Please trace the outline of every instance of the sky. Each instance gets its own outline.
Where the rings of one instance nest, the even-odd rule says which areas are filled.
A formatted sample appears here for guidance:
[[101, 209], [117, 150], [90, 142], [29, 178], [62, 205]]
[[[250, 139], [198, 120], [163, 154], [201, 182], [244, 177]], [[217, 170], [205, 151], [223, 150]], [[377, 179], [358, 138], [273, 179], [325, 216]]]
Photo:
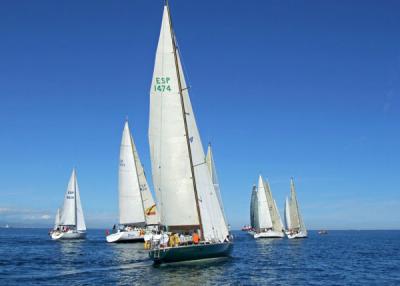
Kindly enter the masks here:
[[[269, 180], [274, 197], [282, 213], [285, 198], [290, 192], [290, 177], [294, 177], [300, 207], [306, 226], [311, 229], [400, 229], [400, 223], [400, 42], [400, 1], [321, 1], [317, 0], [297, 1], [170, 0], [171, 12], [190, 89], [190, 95], [204, 147], [212, 142], [225, 210], [232, 228], [236, 229], [249, 222], [249, 207], [252, 186], [260, 174]], [[89, 228], [106, 228], [118, 221], [118, 199], [117, 195], [119, 150], [124, 121], [127, 117], [150, 184], [151, 174], [148, 142], [149, 94], [164, 1], [44, 1], [17, 1], [3, 1], [0, 10], [0, 226], [8, 223], [14, 226], [52, 227], [56, 210], [61, 204], [72, 169], [76, 167], [85, 217]]]

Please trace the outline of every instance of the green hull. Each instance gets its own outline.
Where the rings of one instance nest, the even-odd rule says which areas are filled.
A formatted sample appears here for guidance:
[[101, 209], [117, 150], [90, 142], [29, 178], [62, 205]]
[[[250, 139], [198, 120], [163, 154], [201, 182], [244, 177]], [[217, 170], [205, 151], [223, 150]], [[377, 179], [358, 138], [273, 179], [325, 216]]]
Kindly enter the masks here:
[[148, 253], [150, 257], [154, 262], [156, 264], [187, 261], [192, 260], [207, 259], [211, 258], [228, 257], [232, 251], [233, 247], [233, 243], [217, 243], [213, 244], [204, 244], [184, 246], [160, 249], [152, 250]]

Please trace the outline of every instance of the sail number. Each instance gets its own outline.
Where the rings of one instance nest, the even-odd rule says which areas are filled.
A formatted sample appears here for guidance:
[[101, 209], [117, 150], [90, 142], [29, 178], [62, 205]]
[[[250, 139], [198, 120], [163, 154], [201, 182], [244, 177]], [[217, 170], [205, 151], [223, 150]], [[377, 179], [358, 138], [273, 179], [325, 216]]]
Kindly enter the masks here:
[[171, 79], [168, 77], [156, 77], [155, 80], [154, 91], [164, 92], [167, 91], [171, 91], [171, 88], [170, 83]]

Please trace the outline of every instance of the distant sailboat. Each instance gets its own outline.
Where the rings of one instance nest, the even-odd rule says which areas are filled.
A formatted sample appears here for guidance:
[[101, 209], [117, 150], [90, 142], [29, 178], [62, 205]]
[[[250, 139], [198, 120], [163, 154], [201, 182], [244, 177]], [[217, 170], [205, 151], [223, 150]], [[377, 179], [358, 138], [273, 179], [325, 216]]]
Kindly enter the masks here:
[[146, 230], [159, 224], [157, 209], [150, 191], [141, 161], [137, 152], [135, 144], [129, 128], [128, 122], [125, 122], [120, 149], [119, 180], [119, 225], [113, 227], [113, 232], [106, 237], [107, 242], [136, 242], [143, 241]]
[[[279, 238], [284, 237], [284, 230], [282, 222], [274, 200], [268, 182], [266, 185], [264, 182], [261, 175], [259, 177], [258, 186], [256, 189], [255, 195], [252, 195], [252, 200], [254, 200], [252, 204], [253, 209], [251, 212], [251, 219], [253, 222], [255, 231], [254, 234], [254, 238]], [[254, 194], [254, 187], [253, 192]]]
[[[160, 210], [161, 224], [165, 230], [161, 235], [154, 236], [151, 244], [150, 257], [156, 264], [160, 263], [228, 256], [232, 249], [233, 244], [229, 240], [229, 232], [219, 194], [219, 186], [213, 178], [214, 167], [207, 166], [206, 158], [194, 116], [181, 64], [180, 56], [171, 22], [168, 4], [165, 3], [161, 29], [157, 50], [150, 97], [150, 117], [149, 136], [153, 181]], [[178, 242], [173, 234], [179, 235]]]
[[55, 220], [55, 224], [54, 228], [50, 233], [50, 235], [53, 240], [66, 239], [80, 239], [86, 237], [86, 227], [83, 214], [80, 197], [79, 189], [75, 169], [73, 169], [69, 182], [67, 190], [65, 195], [62, 209], [58, 209]]
[[294, 181], [291, 177], [291, 191], [290, 198], [286, 198], [285, 203], [285, 215], [286, 233], [289, 239], [300, 238], [307, 238], [307, 231], [304, 224], [302, 217], [300, 213], [297, 199], [295, 190]]

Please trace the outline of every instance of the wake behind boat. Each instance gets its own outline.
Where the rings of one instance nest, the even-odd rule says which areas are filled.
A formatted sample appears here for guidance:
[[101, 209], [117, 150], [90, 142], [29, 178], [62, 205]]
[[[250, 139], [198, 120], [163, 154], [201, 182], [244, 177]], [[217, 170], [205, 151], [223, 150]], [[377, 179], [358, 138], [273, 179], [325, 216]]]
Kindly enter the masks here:
[[286, 233], [289, 239], [306, 238], [308, 234], [303, 221], [302, 217], [300, 213], [295, 190], [294, 181], [291, 177], [291, 190], [290, 199], [286, 198], [285, 205], [285, 223], [287, 228]]
[[251, 203], [251, 211], [250, 218], [252, 225], [253, 231], [249, 234], [252, 234], [254, 238], [280, 238], [284, 237], [283, 226], [276, 204], [275, 200], [273, 199], [271, 189], [270, 191], [269, 183], [264, 183], [261, 174], [258, 181], [258, 187], [253, 187]]
[[83, 214], [80, 197], [79, 189], [75, 169], [73, 169], [71, 177], [68, 186], [67, 191], [65, 195], [63, 207], [61, 209], [57, 209], [57, 212], [55, 220], [55, 225], [53, 229], [49, 234], [53, 240], [68, 239], [81, 239], [86, 237], [86, 227]]
[[119, 224], [114, 226], [111, 233], [106, 236], [107, 242], [143, 242], [145, 233], [151, 230], [157, 226], [159, 222], [156, 206], [152, 196], [145, 176], [143, 167], [139, 158], [133, 138], [129, 128], [128, 122], [126, 120], [124, 127], [120, 149], [119, 180]]
[[[214, 175], [216, 166], [211, 167], [206, 158], [192, 108], [177, 46], [176, 39], [172, 26], [168, 3], [165, 3], [160, 35], [156, 55], [150, 98], [150, 117], [149, 136], [153, 181], [160, 210], [161, 223], [163, 231], [149, 237], [150, 248], [149, 257], [157, 264], [162, 263], [230, 256], [233, 244], [230, 240], [229, 233], [219, 193], [219, 186]], [[191, 237], [191, 242], [181, 242], [180, 237]]]

